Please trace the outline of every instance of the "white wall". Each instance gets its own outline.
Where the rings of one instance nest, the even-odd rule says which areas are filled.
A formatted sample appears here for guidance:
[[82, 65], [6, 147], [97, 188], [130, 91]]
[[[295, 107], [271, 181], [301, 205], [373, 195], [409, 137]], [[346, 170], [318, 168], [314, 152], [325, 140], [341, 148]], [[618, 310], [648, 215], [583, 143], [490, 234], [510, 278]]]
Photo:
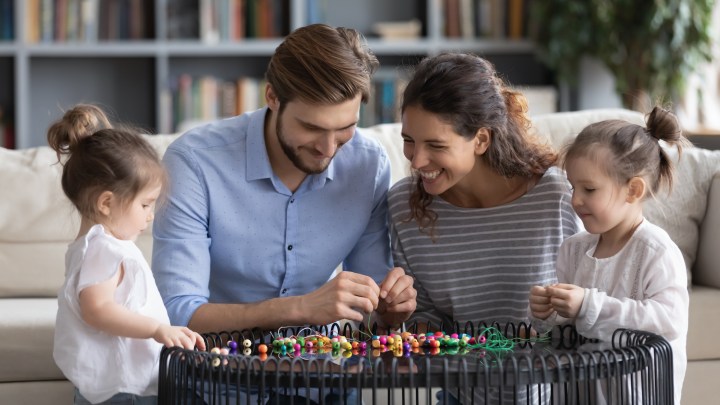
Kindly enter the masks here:
[[601, 62], [594, 58], [584, 57], [581, 61], [580, 66], [577, 90], [578, 102], [577, 109], [582, 110], [596, 108], [618, 108], [622, 107], [622, 102], [619, 96], [616, 94], [614, 77], [609, 71]]

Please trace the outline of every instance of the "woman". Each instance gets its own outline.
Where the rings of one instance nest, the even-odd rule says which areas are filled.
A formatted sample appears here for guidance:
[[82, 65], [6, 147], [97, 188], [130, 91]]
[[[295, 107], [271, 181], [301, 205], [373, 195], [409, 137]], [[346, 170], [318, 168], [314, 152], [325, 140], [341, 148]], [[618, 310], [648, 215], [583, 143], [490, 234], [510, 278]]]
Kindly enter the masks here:
[[484, 321], [506, 323], [528, 321], [528, 296], [531, 286], [555, 283], [555, 259], [561, 242], [578, 231], [578, 222], [572, 208], [570, 188], [562, 171], [554, 166], [558, 156], [549, 146], [529, 133], [530, 122], [526, 115], [527, 105], [523, 96], [505, 86], [489, 62], [477, 56], [464, 54], [443, 54], [421, 61], [405, 91], [401, 109], [404, 154], [411, 163], [413, 175], [398, 182], [389, 193], [392, 241], [395, 265], [402, 267], [415, 278], [418, 305], [413, 319], [446, 324]]
[[[413, 175], [398, 182], [388, 194], [394, 262], [415, 279], [414, 286], [417, 292], [417, 308], [411, 319], [449, 326], [468, 322], [504, 323], [528, 321], [528, 296], [532, 285], [554, 284], [557, 251], [562, 241], [578, 231], [578, 222], [572, 208], [570, 188], [562, 171], [553, 166], [558, 156], [551, 148], [529, 133], [530, 122], [526, 115], [527, 105], [523, 96], [505, 86], [489, 62], [477, 56], [462, 54], [442, 54], [421, 62], [405, 90], [402, 106], [402, 132], [405, 156], [411, 163]], [[504, 391], [502, 402], [527, 401], [543, 404], [547, 399], [548, 387], [526, 386]], [[484, 403], [484, 395], [498, 399], [499, 391], [486, 392], [478, 387], [467, 392], [438, 393], [442, 403], [474, 402]]]

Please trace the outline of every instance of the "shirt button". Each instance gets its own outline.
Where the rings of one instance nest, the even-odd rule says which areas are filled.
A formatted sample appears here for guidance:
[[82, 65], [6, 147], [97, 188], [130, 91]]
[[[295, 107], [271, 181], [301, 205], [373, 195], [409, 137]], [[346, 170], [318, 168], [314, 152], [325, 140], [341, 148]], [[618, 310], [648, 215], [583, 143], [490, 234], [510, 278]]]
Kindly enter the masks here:
[[288, 245], [287, 249], [290, 251], [293, 249], [293, 245]]
[[295, 199], [294, 198], [290, 200], [290, 203], [294, 203]]
[[287, 289], [285, 288], [284, 288], [281, 293], [284, 294], [288, 293], [287, 292]]

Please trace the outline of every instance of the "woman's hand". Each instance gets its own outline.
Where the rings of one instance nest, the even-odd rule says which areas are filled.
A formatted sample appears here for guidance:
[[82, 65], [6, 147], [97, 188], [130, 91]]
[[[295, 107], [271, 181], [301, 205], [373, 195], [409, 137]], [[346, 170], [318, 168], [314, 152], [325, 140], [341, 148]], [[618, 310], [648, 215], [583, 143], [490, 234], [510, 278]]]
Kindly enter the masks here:
[[379, 302], [377, 312], [385, 324], [389, 326], [394, 326], [407, 320], [416, 308], [416, 301], [417, 293], [413, 286], [414, 281], [412, 277], [406, 274], [404, 270], [398, 266], [389, 271], [380, 286]]

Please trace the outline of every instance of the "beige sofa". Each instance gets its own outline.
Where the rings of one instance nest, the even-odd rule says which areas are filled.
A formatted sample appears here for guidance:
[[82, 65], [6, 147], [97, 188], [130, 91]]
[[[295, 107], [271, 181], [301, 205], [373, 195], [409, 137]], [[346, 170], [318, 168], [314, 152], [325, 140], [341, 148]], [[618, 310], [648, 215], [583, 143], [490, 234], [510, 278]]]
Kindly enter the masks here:
[[[72, 403], [72, 387], [63, 377], [51, 358], [56, 304], [56, 292], [62, 283], [65, 247], [74, 238], [79, 222], [77, 216], [61, 192], [59, 184], [60, 167], [50, 149], [43, 147], [16, 151], [0, 149], [0, 401], [4, 404], [57, 404]], [[683, 250], [692, 270], [690, 329], [688, 341], [688, 357], [690, 361], [684, 389], [684, 404], [705, 404], [717, 397], [713, 385], [720, 374], [720, 346], [713, 341], [720, 333], [720, 160], [720, 153], [696, 149], [684, 154], [679, 167], [677, 187], [671, 198], [663, 197], [647, 210], [653, 221], [665, 226]], [[642, 115], [624, 110], [591, 110], [582, 112], [560, 113], [534, 117], [534, 126], [540, 134], [547, 136], [554, 145], [559, 146], [589, 123], [607, 118], [622, 118], [642, 123]], [[381, 141], [391, 156], [394, 182], [404, 176], [407, 171], [398, 124], [386, 124], [362, 130]], [[148, 138], [162, 152], [173, 139], [175, 135], [157, 135]], [[148, 257], [151, 249], [151, 237], [147, 232], [137, 241]]]

